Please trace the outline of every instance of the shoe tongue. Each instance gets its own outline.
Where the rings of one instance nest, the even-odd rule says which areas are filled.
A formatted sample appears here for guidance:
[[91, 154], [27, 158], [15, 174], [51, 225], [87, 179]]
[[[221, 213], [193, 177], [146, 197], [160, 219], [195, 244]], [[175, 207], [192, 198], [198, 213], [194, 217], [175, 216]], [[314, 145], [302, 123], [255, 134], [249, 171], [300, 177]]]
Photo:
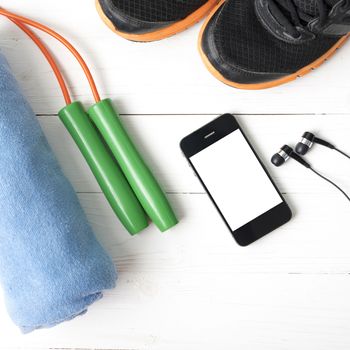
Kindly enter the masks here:
[[[293, 0], [293, 1], [298, 8], [303, 12], [313, 17], [318, 15], [317, 2], [317, 0]], [[332, 7], [338, 2], [340, 1], [338, 0], [325, 0], [323, 1], [331, 7]]]

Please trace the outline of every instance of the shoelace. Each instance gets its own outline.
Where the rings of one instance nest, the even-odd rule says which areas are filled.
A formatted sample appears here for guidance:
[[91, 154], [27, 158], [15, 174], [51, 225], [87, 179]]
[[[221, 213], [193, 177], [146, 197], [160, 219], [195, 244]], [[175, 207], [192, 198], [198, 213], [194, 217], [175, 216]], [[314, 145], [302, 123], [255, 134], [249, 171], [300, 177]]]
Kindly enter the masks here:
[[[313, 20], [318, 19], [319, 21], [319, 25], [322, 26], [326, 21], [331, 10], [332, 10], [332, 6], [324, 0], [316, 0], [317, 14], [315, 17], [303, 11], [297, 6], [293, 0], [269, 0], [270, 9], [273, 14], [280, 23], [285, 27], [289, 34], [296, 38], [300, 37], [300, 32], [298, 31], [298, 27], [307, 30], [307, 24]], [[350, 0], [341, 0], [336, 4], [341, 3], [342, 8], [345, 10], [350, 8]]]

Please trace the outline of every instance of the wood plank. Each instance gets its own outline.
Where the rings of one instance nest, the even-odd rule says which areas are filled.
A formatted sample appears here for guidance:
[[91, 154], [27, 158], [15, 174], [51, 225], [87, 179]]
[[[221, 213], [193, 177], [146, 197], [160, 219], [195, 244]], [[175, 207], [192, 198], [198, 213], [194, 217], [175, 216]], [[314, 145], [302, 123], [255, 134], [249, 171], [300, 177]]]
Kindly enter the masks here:
[[[329, 115], [280, 116], [276, 115], [244, 115], [237, 118], [249, 137], [280, 188], [284, 193], [303, 193], [322, 194], [333, 197], [338, 205], [346, 205], [341, 196], [328, 185], [294, 161], [290, 161], [284, 166], [278, 169], [270, 165], [270, 158], [285, 142], [292, 146], [300, 140], [303, 132], [309, 130], [334, 143], [340, 148], [350, 153], [350, 120], [347, 116]], [[216, 117], [216, 115], [184, 115], [180, 116], [147, 115], [122, 116], [124, 124], [137, 145], [143, 150], [143, 155], [168, 193], [203, 193], [203, 189], [187, 164], [179, 148], [179, 142], [183, 137]], [[101, 192], [73, 141], [57, 117], [47, 116], [41, 116], [40, 122], [65, 172], [78, 192]], [[316, 145], [307, 157], [316, 169], [329, 176], [350, 193], [349, 175], [350, 165], [347, 159], [328, 149]]]
[[[298, 206], [294, 218], [290, 223], [245, 250], [237, 246], [206, 195], [169, 195], [170, 199], [181, 220], [179, 225], [163, 235], [152, 225], [139, 236], [131, 237], [121, 226], [101, 194], [79, 194], [82, 205], [98, 237], [114, 259], [121, 273], [129, 272], [148, 273], [157, 272], [190, 273], [193, 277], [202, 272], [214, 273], [220, 271], [233, 274], [341, 274], [348, 275], [350, 264], [350, 257], [348, 246], [345, 242], [349, 242], [350, 238], [346, 229], [348, 221], [348, 207], [337, 206], [337, 212], [331, 210], [329, 205], [320, 206], [316, 205], [322, 200], [321, 195], [299, 194], [286, 197], [290, 202], [292, 197]], [[336, 218], [337, 226], [333, 225]]]
[[[55, 3], [44, 0], [3, 0], [1, 6], [39, 20], [51, 26], [71, 40], [88, 60], [103, 95], [117, 100], [121, 112], [128, 114], [162, 114], [223, 113], [228, 111], [263, 114], [270, 113], [348, 113], [350, 106], [349, 92], [350, 86], [349, 71], [347, 67], [350, 46], [346, 45], [328, 62], [311, 74], [293, 83], [270, 90], [255, 92], [235, 90], [220, 83], [209, 74], [202, 63], [197, 50], [197, 39], [200, 25], [170, 39], [145, 45], [126, 41], [118, 37], [103, 24], [96, 13], [93, 1], [77, 0], [73, 1], [65, 0]], [[26, 94], [30, 99], [37, 113], [56, 113], [64, 105], [50, 69], [39, 52], [28, 39], [4, 19], [1, 23], [0, 32], [0, 46], [10, 62]], [[88, 103], [92, 103], [92, 98], [80, 68], [59, 45], [47, 40], [60, 60], [69, 78], [70, 86], [76, 97]]]

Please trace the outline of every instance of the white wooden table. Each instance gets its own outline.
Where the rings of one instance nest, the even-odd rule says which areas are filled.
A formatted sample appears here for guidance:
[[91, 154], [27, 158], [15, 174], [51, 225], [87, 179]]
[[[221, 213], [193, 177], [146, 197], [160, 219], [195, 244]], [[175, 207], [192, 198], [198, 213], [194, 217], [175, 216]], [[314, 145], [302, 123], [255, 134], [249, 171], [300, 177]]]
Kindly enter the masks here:
[[[119, 271], [119, 281], [116, 289], [105, 293], [104, 299], [92, 306], [86, 315], [49, 330], [38, 331], [26, 336], [21, 335], [8, 318], [2, 302], [0, 308], [0, 349], [135, 349], [166, 350], [170, 349], [309, 350], [348, 350], [350, 345], [350, 256], [349, 203], [328, 185], [292, 160], [280, 169], [270, 167], [269, 158], [284, 143], [295, 144], [305, 130], [313, 131], [350, 152], [350, 45], [346, 45], [330, 61], [311, 74], [291, 84], [270, 90], [253, 92], [234, 90], [215, 80], [205, 69], [196, 50], [198, 26], [165, 41], [148, 44], [131, 43], [118, 37], [105, 27], [96, 14], [92, 0], [57, 1], [35, 0], [1, 0], [1, 6], [49, 24], [74, 42], [90, 64], [103, 96], [111, 97], [123, 115], [123, 120], [166, 190], [181, 220], [180, 225], [163, 235], [153, 226], [133, 239], [120, 225], [108, 205], [78, 150], [57, 117], [57, 111], [64, 105], [51, 70], [33, 44], [4, 18], [0, 25], [0, 47], [8, 58], [65, 172], [73, 184], [98, 238], [113, 257]], [[224, 112], [234, 112], [252, 140], [293, 210], [294, 218], [289, 224], [247, 248], [240, 248], [234, 241], [181, 155], [178, 144], [182, 137]], [[321, 147], [314, 147], [308, 158], [316, 168], [330, 176], [350, 192], [350, 163], [333, 152]], [[60, 45], [46, 39], [61, 60], [75, 96], [88, 105], [92, 103], [92, 98], [79, 67]]]

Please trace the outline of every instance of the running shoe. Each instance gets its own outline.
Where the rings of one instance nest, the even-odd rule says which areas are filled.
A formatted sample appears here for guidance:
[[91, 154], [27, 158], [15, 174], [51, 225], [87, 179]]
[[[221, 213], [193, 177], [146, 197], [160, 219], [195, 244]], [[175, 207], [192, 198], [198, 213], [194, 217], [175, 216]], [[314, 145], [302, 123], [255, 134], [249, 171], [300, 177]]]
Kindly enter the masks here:
[[231, 86], [243, 89], [262, 89], [280, 85], [286, 83], [304, 75], [319, 66], [341, 47], [349, 36], [350, 28], [350, 0], [227, 0], [219, 3], [209, 16], [201, 31], [199, 42], [199, 49], [204, 62], [211, 73], [221, 81]]
[[145, 42], [159, 40], [176, 34], [188, 28], [201, 20], [218, 2], [218, 0], [122, 0], [96, 0], [97, 9], [104, 22], [115, 32], [126, 39]]

